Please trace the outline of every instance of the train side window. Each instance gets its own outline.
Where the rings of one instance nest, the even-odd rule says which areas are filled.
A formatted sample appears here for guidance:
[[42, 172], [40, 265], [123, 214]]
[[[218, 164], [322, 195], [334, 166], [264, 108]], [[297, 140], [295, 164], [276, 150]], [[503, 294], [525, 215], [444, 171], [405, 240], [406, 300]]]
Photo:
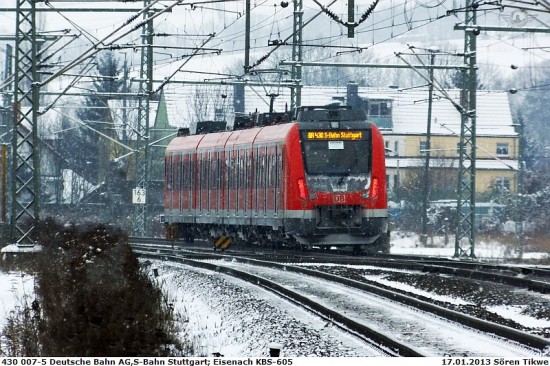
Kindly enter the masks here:
[[236, 168], [237, 168], [236, 164], [237, 164], [236, 158], [234, 154], [234, 151], [232, 151], [231, 166], [232, 184], [232, 188], [235, 189], [238, 187], [238, 179], [236, 175], [237, 171]]
[[178, 184], [178, 190], [181, 190], [183, 187], [183, 175], [184, 171], [183, 162], [183, 155], [179, 155], [178, 158], [178, 175], [177, 179], [178, 181], [177, 186]]
[[275, 187], [276, 175], [275, 177], [276, 172], [275, 165], [275, 155], [272, 150], [270, 157], [270, 161], [269, 165], [270, 167], [269, 180], [270, 178], [269, 186], [271, 187]]
[[172, 160], [172, 155], [170, 155], [167, 159], [167, 181], [166, 179], [167, 185], [167, 187], [170, 191], [173, 187], [172, 181], [173, 179]]
[[234, 173], [234, 167], [233, 152], [229, 150], [228, 155], [228, 165], [227, 169], [228, 175], [228, 188], [231, 189], [235, 188], [235, 183], [234, 185], [235, 180]]
[[244, 181], [243, 183], [242, 169], [243, 165], [241, 151], [239, 150], [238, 149], [237, 154], [238, 163], [237, 166], [238, 186], [239, 190], [240, 189], [243, 187]]
[[227, 151], [224, 158], [225, 160], [225, 172], [226, 188], [229, 189], [231, 188], [231, 170], [230, 157], [230, 153], [231, 152]]
[[266, 155], [266, 188], [271, 186], [271, 157], [270, 155]]
[[237, 189], [240, 189], [242, 185], [241, 168], [241, 152], [239, 151], [237, 151], [237, 163], [235, 169], [236, 167], [236, 174], [235, 174], [237, 177]]
[[210, 152], [206, 153], [205, 154], [205, 158], [203, 161], [203, 167], [205, 175], [205, 184], [204, 188], [210, 190], [211, 187], [210, 182], [211, 184], [210, 173], [210, 165], [211, 161], [210, 156]]
[[222, 171], [221, 156], [221, 152], [218, 152], [217, 166], [217, 170], [218, 184], [217, 189], [220, 190], [222, 186]]
[[261, 165], [260, 170], [261, 168], [260, 181], [260, 186], [261, 188], [265, 188], [266, 187], [265, 180], [266, 174], [265, 176], [266, 170], [266, 158], [265, 151], [266, 150], [262, 151], [261, 160]]
[[245, 173], [244, 171], [245, 177], [245, 188], [247, 188], [247, 190], [250, 186], [250, 156], [249, 151], [245, 151], [244, 156], [245, 160], [244, 163]]
[[278, 168], [278, 150], [275, 146], [274, 150], [273, 161], [273, 187], [277, 187], [278, 179], [279, 175]]
[[217, 189], [217, 166], [216, 168], [217, 162], [217, 156], [216, 158], [215, 154], [210, 163], [210, 188], [213, 189]]
[[201, 184], [201, 188], [204, 189], [208, 187], [207, 185], [208, 183], [208, 169], [207, 160], [205, 156], [207, 154], [202, 154], [201, 163], [201, 177], [202, 181]]
[[258, 148], [257, 147], [254, 156], [254, 186], [256, 189], [260, 188], [260, 149]]
[[190, 169], [189, 170], [189, 188], [193, 187], [195, 182], [195, 163], [193, 157], [193, 155], [190, 155], [188, 156]]
[[188, 168], [185, 163], [185, 160], [186, 156], [182, 154], [180, 157], [180, 166], [181, 164], [180, 171], [180, 189], [184, 189], [186, 188], [185, 183], [186, 172]]
[[[284, 176], [285, 166], [286, 152], [283, 148], [280, 155], [280, 176], [282, 180]], [[282, 182], [281, 185], [282, 187]]]
[[179, 181], [178, 177], [180, 173], [180, 169], [179, 160], [177, 156], [174, 156], [174, 162], [173, 160], [174, 166], [174, 182], [173, 180], [174, 186], [174, 190], [176, 190], [176, 191], [181, 188], [179, 186]]
[[248, 178], [246, 166], [247, 157], [246, 150], [243, 150], [242, 152], [243, 156], [242, 160], [242, 164], [243, 184], [243, 188], [248, 188]]
[[190, 185], [190, 181], [192, 168], [190, 161], [191, 161], [190, 156], [191, 155], [185, 155], [184, 158], [184, 164], [186, 167], [184, 174], [184, 187], [185, 189], [189, 189]]

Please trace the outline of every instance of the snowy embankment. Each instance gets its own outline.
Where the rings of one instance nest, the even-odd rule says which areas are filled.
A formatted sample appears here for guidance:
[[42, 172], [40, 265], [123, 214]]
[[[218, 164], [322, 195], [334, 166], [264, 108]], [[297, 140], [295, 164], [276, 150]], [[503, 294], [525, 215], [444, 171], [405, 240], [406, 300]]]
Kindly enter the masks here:
[[0, 327], [3, 328], [6, 322], [6, 318], [16, 307], [25, 302], [30, 303], [34, 297], [34, 277], [22, 272], [12, 272], [6, 273], [0, 272]]

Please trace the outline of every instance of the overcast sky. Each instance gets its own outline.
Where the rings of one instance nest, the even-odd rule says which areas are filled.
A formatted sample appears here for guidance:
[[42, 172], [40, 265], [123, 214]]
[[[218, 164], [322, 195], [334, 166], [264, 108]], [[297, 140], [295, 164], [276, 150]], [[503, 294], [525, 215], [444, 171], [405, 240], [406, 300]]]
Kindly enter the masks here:
[[[386, 63], [398, 63], [395, 52], [407, 52], [409, 44], [418, 47], [427, 47], [435, 45], [449, 52], [462, 51], [464, 32], [453, 30], [453, 25], [462, 21], [463, 13], [450, 14], [450, 10], [460, 8], [464, 0], [385, 0], [380, 2], [371, 16], [356, 29], [356, 38], [348, 38], [346, 28], [323, 12], [303, 31], [303, 44], [318, 44], [337, 48], [326, 48], [328, 55], [314, 61], [345, 62], [352, 51], [351, 47], [362, 47], [365, 53], [353, 55], [361, 63], [361, 55], [375, 55], [371, 62]], [[244, 61], [244, 0], [234, 1], [229, 0], [223, 3], [210, 3], [176, 6], [171, 13], [164, 14], [155, 19], [155, 32], [170, 32], [174, 36], [155, 38], [155, 44], [192, 48], [201, 46], [207, 39], [209, 34], [217, 34], [203, 46], [209, 48], [187, 65], [184, 70], [200, 70], [222, 74], [228, 65]], [[550, 36], [538, 34], [483, 32], [478, 39], [478, 64], [493, 65], [500, 73], [511, 74], [510, 65], [535, 66], [550, 57], [547, 49], [539, 47], [550, 46]], [[72, 59], [88, 45], [112, 32], [129, 18], [132, 13], [102, 12], [89, 13], [73, 12], [49, 12], [41, 14], [39, 24], [48, 31], [70, 29], [72, 34], [80, 35], [80, 40], [60, 52], [59, 57], [64, 61]], [[284, 8], [279, 0], [254, 0], [252, 4], [251, 65], [273, 50], [270, 41], [289, 38], [292, 28], [292, 1]], [[550, 22], [550, 14], [532, 12], [528, 14], [512, 8], [502, 10], [479, 11], [478, 24], [518, 27], [543, 27]], [[156, 49], [155, 62], [155, 75], [162, 78], [172, 74], [192, 51], [188, 49]], [[85, 1], [78, 3], [59, 0], [50, 1], [50, 8], [142, 8], [143, 2], [130, 3]], [[15, 12], [0, 11], [0, 35], [14, 35]], [[334, 15], [343, 21], [347, 21], [347, 2], [339, 1], [329, 7]], [[320, 11], [320, 7], [311, 0], [304, 0], [304, 23]], [[131, 65], [140, 65], [140, 53], [138, 49], [127, 49], [116, 52], [125, 54]], [[358, 22], [372, 1], [359, 1], [360, 5], [356, 7], [354, 19]], [[139, 32], [135, 32], [116, 43], [141, 44]], [[291, 51], [291, 46], [282, 46], [271, 58], [286, 58]], [[14, 7], [17, 0], [1, 0], [1, 6]], [[162, 1], [155, 5], [160, 10], [174, 1]], [[0, 64], [4, 63], [4, 44], [0, 43]], [[193, 75], [186, 73], [185, 78], [192, 79]], [[326, 0], [321, 3], [329, 5], [330, 1]]]

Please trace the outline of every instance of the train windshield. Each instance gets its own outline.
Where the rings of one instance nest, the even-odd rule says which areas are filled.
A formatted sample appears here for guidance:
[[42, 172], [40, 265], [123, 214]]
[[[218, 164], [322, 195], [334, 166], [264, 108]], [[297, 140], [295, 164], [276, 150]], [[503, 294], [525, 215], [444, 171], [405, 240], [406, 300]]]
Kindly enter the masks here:
[[370, 148], [371, 143], [370, 134], [370, 130], [364, 130], [362, 131], [304, 131], [302, 135], [302, 143], [305, 169], [308, 174], [313, 175], [362, 175], [370, 173], [370, 163], [371, 159]]

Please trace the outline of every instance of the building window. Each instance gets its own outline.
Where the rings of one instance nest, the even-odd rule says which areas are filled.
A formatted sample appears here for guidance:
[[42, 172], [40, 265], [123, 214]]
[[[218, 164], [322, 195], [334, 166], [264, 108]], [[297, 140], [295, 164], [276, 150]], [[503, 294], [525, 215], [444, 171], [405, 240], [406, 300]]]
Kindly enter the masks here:
[[379, 114], [379, 104], [371, 103], [369, 107], [369, 115], [372, 116], [378, 116]]
[[368, 107], [369, 112], [369, 116], [391, 116], [391, 102], [375, 101], [369, 101], [369, 109]]
[[399, 146], [398, 141], [394, 141], [394, 154], [395, 156], [399, 156], [399, 148], [398, 150]]
[[380, 105], [380, 115], [385, 116], [390, 116], [391, 114], [391, 107], [390, 103], [384, 102], [383, 101]]
[[509, 156], [509, 144], [507, 143], [497, 143], [496, 152], [497, 156]]
[[425, 156], [427, 153], [428, 146], [427, 145], [427, 141], [420, 141], [420, 151], [419, 151], [421, 156]]
[[507, 177], [497, 177], [495, 180], [495, 189], [500, 190], [510, 190], [510, 179]]

